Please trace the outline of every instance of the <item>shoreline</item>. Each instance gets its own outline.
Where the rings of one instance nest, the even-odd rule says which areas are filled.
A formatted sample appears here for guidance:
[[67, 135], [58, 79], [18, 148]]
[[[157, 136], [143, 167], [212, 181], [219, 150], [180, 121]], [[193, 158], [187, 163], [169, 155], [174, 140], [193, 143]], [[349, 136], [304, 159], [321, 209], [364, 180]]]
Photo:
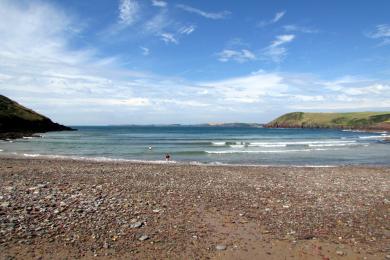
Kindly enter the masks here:
[[0, 233], [0, 258], [14, 257], [20, 259], [41, 257], [45, 259], [81, 258], [186, 259], [190, 258], [203, 259], [366, 259], [384, 259], [390, 252], [390, 167], [347, 166], [330, 168], [216, 166], [117, 162], [102, 162], [29, 158], [0, 158]]
[[188, 166], [227, 167], [237, 167], [282, 168], [329, 168], [350, 167], [354, 167], [383, 168], [390, 167], [390, 164], [328, 164], [330, 165], [322, 164], [301, 164], [303, 165], [295, 164], [248, 164], [232, 163], [210, 162], [186, 161], [180, 161], [172, 160], [168, 161], [162, 160], [152, 160], [130, 159], [117, 158], [101, 157], [87, 157], [83, 156], [61, 155], [53, 155], [31, 154], [13, 154], [1, 153], [3, 152], [0, 148], [0, 159], [24, 159], [51, 160], [85, 162], [108, 163], [120, 163], [154, 165], [169, 165]]

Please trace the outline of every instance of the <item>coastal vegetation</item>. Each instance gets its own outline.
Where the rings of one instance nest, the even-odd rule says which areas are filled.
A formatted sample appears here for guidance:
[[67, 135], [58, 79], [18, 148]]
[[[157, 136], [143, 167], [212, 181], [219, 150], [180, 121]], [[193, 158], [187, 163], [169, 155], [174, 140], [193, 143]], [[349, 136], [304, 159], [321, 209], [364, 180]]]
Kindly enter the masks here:
[[275, 128], [341, 128], [345, 129], [388, 130], [390, 129], [390, 112], [361, 112], [339, 113], [316, 113], [296, 112], [285, 114], [266, 124], [266, 127]]
[[0, 139], [11, 138], [18, 138], [24, 136], [28, 136], [40, 132], [57, 131], [72, 130], [72, 128], [65, 126], [59, 124], [54, 122], [48, 118], [32, 110], [23, 106], [12, 100], [0, 94]]

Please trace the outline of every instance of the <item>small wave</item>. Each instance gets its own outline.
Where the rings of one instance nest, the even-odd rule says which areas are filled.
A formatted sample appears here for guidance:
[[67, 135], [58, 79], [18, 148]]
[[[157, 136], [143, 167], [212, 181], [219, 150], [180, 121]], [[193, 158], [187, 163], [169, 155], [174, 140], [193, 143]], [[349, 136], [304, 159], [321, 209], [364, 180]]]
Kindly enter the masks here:
[[277, 147], [296, 146], [302, 146], [316, 144], [343, 144], [356, 143], [356, 141], [354, 140], [325, 140], [323, 141], [308, 141], [284, 142], [253, 142], [248, 145], [248, 146], [253, 147]]
[[235, 148], [245, 148], [245, 145], [243, 144], [233, 144], [235, 145], [231, 144], [233, 145], [229, 145], [230, 147]]
[[286, 144], [280, 144], [274, 143], [276, 144], [268, 143], [251, 143], [247, 146], [252, 147], [267, 147], [265, 148], [269, 147], [267, 148], [278, 147], [285, 147], [288, 145]]
[[347, 129], [344, 129], [340, 131], [347, 132], [359, 132], [357, 133], [362, 132], [366, 132], [368, 131], [360, 130]]
[[25, 137], [24, 135], [23, 138], [24, 139], [32, 139], [34, 137], [29, 136]]
[[226, 142], [212, 142], [212, 145], [217, 146], [225, 146], [226, 144]]
[[384, 134], [385, 135], [381, 134], [383, 135], [369, 136], [359, 136], [360, 139], [382, 139], [389, 138], [390, 136], [390, 135]]
[[27, 153], [23, 154], [24, 156], [29, 157], [38, 157], [42, 155], [40, 154], [25, 154]]
[[252, 154], [269, 153], [291, 153], [302, 152], [319, 151], [334, 150], [338, 150], [336, 149], [316, 148], [312, 149], [302, 149], [278, 150], [259, 150], [255, 151], [245, 150], [232, 150], [212, 151], [205, 151], [206, 153], [211, 154], [225, 154], [248, 153]]
[[333, 144], [310, 144], [307, 146], [312, 147], [331, 147], [348, 146], [356, 146], [360, 144], [356, 143], [335, 143]]
[[2, 148], [1, 150], [0, 148], [0, 152], [3, 152]]
[[[145, 163], [166, 164], [175, 164], [178, 162], [173, 160], [168, 161], [164, 160], [149, 160], [127, 159], [116, 158], [102, 157], [88, 157], [78, 156], [56, 155], [52, 155], [32, 154], [28, 154], [24, 153], [23, 156], [28, 157], [34, 158], [53, 159], [67, 159], [81, 161], [86, 161], [107, 162], [124, 162]], [[14, 155], [18, 155], [17, 153], [13, 153]]]

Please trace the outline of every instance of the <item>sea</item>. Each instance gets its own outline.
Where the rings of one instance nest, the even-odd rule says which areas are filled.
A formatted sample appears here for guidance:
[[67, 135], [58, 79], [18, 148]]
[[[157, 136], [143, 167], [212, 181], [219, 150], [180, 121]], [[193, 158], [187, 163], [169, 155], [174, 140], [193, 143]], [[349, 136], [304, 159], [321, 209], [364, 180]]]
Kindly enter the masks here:
[[[40, 134], [40, 137], [27, 137], [15, 140], [0, 141], [0, 156], [12, 156], [34, 158], [67, 158], [81, 160], [110, 161], [126, 161], [160, 163], [172, 163], [219, 165], [255, 165], [270, 166], [274, 165], [327, 167], [343, 165], [363, 165], [390, 166], [390, 132], [368, 132], [352, 130], [324, 129], [278, 129], [247, 127], [220, 127], [184, 126], [73, 126], [77, 131], [52, 132]], [[166, 162], [165, 156], [168, 152], [171, 160]]]

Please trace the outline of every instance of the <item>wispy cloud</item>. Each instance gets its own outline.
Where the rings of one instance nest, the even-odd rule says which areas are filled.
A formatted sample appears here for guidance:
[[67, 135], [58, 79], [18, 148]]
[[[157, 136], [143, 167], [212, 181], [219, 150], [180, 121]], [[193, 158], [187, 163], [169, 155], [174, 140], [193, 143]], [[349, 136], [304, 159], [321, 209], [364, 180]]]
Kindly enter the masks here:
[[177, 4], [176, 7], [188, 12], [197, 14], [206, 18], [217, 20], [218, 19], [223, 19], [227, 17], [227, 16], [231, 14], [231, 12], [226, 10], [218, 12], [207, 12], [190, 6], [181, 4]]
[[184, 26], [179, 29], [178, 33], [183, 34], [189, 35], [190, 34], [194, 32], [196, 28], [196, 26], [192, 25], [188, 25], [190, 26]]
[[159, 0], [152, 0], [152, 5], [158, 7], [165, 7], [167, 6], [167, 2]]
[[287, 54], [287, 49], [284, 45], [294, 40], [295, 39], [295, 35], [291, 34], [287, 34], [285, 35], [281, 35], [277, 36], [275, 40], [267, 47], [263, 50], [263, 55], [268, 58], [277, 63], [281, 62]]
[[217, 52], [218, 60], [222, 62], [227, 62], [231, 60], [233, 60], [237, 62], [242, 63], [253, 60], [257, 59], [256, 58], [255, 54], [250, 51], [246, 49], [239, 50], [225, 49], [224, 50], [218, 53]]
[[274, 17], [271, 21], [271, 23], [275, 23], [282, 19], [283, 17], [286, 13], [286, 11], [280, 11], [282, 12], [277, 12]]
[[167, 10], [164, 9], [160, 11], [155, 15], [144, 23], [143, 27], [145, 32], [148, 33], [158, 35], [164, 30], [172, 25], [173, 23], [171, 19], [168, 14]]
[[119, 21], [120, 23], [128, 26], [133, 24], [136, 20], [140, 9], [139, 4], [134, 0], [120, 0], [119, 7], [118, 5], [119, 13]]
[[283, 26], [283, 29], [287, 32], [298, 32], [312, 34], [312, 33], [316, 33], [320, 32], [318, 30], [303, 26], [296, 25], [290, 24], [292, 25], [287, 25]]
[[169, 33], [163, 33], [160, 35], [162, 40], [166, 43], [168, 43], [166, 44], [170, 43], [178, 44], [178, 41], [173, 34]]
[[264, 20], [258, 23], [257, 26], [260, 27], [265, 27], [265, 26], [273, 24], [278, 22], [279, 21], [285, 16], [286, 12], [287, 11], [279, 11], [281, 12], [277, 12], [271, 20]]
[[142, 50], [142, 55], [146, 56], [150, 55], [150, 49], [149, 48], [143, 47], [141, 45], [140, 49]]
[[368, 33], [366, 33], [366, 36], [373, 39], [380, 39], [381, 41], [380, 46], [381, 44], [381, 46], [390, 44], [390, 25], [388, 24], [380, 24], [375, 27], [375, 30], [372, 31]]

